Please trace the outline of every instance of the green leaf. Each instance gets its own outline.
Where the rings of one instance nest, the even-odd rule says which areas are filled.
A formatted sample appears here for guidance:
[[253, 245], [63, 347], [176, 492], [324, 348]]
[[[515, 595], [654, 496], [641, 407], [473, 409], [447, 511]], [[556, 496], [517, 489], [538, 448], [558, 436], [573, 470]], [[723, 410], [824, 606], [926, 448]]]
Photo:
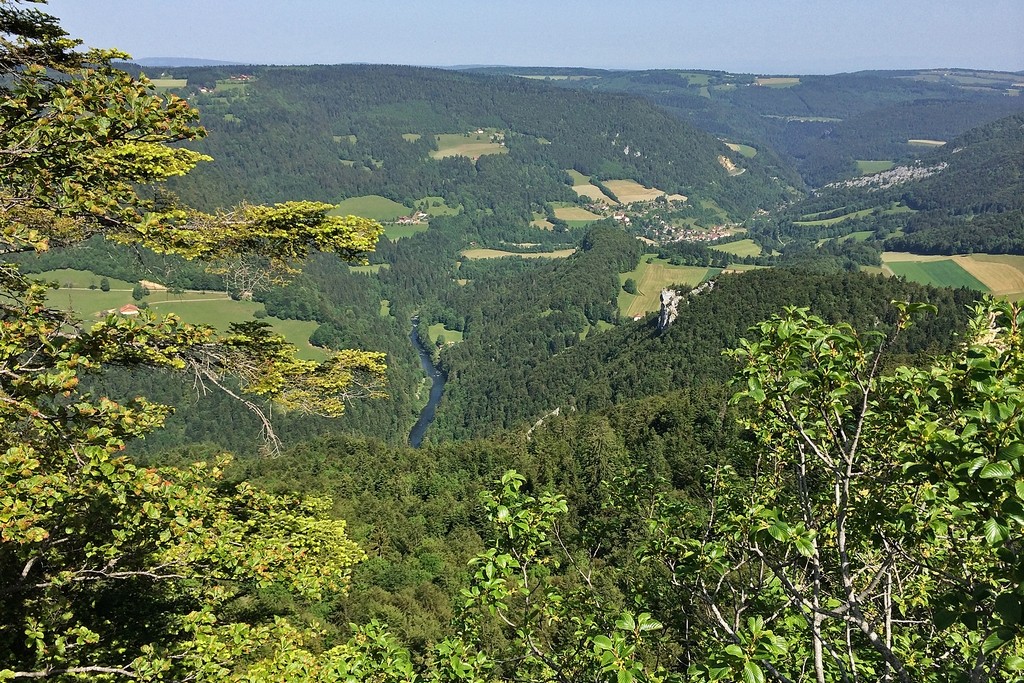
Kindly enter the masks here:
[[743, 658], [744, 652], [740, 646], [736, 644], [731, 644], [725, 647], [725, 652], [731, 656], [737, 658]]
[[1011, 460], [1019, 458], [1024, 455], [1024, 441], [1016, 441], [999, 450], [998, 457], [1003, 460]]
[[983, 527], [986, 540], [992, 545], [1005, 542], [1009, 537], [1009, 531], [1008, 527], [996, 518], [989, 518], [984, 522]]
[[795, 540], [795, 544], [798, 552], [805, 557], [811, 557], [815, 551], [815, 545], [812, 537], [808, 536], [798, 536]]
[[765, 678], [763, 672], [759, 666], [754, 661], [747, 661], [744, 666], [742, 679], [744, 683], [765, 683]]
[[982, 645], [982, 650], [983, 654], [988, 655], [1013, 638], [1013, 632], [1009, 629], [1000, 629], [986, 638]]
[[1013, 469], [1008, 462], [999, 461], [999, 462], [990, 463], [983, 467], [979, 476], [983, 479], [1007, 479], [1014, 475]]

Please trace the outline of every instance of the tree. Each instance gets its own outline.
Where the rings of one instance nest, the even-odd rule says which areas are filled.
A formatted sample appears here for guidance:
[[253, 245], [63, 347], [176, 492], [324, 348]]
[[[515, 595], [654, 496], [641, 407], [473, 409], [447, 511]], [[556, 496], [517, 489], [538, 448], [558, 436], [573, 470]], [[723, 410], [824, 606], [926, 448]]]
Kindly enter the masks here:
[[104, 277], [105, 278], [101, 278], [99, 286], [100, 290], [104, 292], [110, 292], [110, 284], [108, 279]]
[[647, 553], [666, 567], [672, 584], [695, 603], [693, 618], [701, 624], [705, 653], [691, 661], [694, 680], [969, 681], [1011, 680], [1024, 668], [1019, 537], [1024, 520], [1022, 469], [1024, 347], [1021, 334], [1024, 312], [1017, 304], [989, 301], [978, 307], [971, 332], [960, 350], [925, 369], [899, 368], [890, 377], [879, 374], [885, 337], [876, 331], [859, 334], [847, 325], [830, 325], [798, 308], [760, 326], [760, 341], [745, 342], [732, 355], [742, 363], [737, 401], [749, 407], [745, 424], [757, 441], [745, 471], [723, 466], [710, 473], [705, 510], [664, 500]]
[[[273, 587], [314, 602], [344, 591], [351, 567], [362, 556], [323, 501], [290, 500], [222, 482], [219, 468], [198, 465], [186, 470], [138, 468], [120, 453], [126, 441], [159, 428], [170, 409], [139, 398], [123, 405], [84, 390], [82, 379], [113, 366], [150, 367], [189, 374], [201, 388], [218, 387], [238, 397], [263, 416], [258, 400], [270, 398], [290, 408], [337, 415], [352, 398], [378, 395], [384, 377], [383, 353], [344, 350], [320, 365], [295, 358], [294, 350], [260, 322], [235, 325], [226, 333], [144, 313], [136, 318], [111, 316], [87, 330], [72, 314], [49, 305], [46, 287], [25, 278], [13, 264], [0, 263], [0, 678], [215, 680], [261, 670], [314, 633], [259, 614], [244, 618], [255, 593]], [[180, 98], [158, 96], [144, 77], [136, 79], [110, 66], [114, 51], [81, 52], [53, 18], [19, 0], [0, 0], [0, 256], [70, 244], [96, 234], [124, 244], [141, 244], [157, 251], [218, 263], [246, 253], [261, 259], [275, 278], [286, 277], [313, 249], [356, 260], [373, 246], [382, 228], [372, 220], [326, 216], [327, 205], [305, 202], [243, 207], [212, 215], [144, 198], [137, 188], [185, 173], [206, 157], [173, 143], [199, 138], [196, 113]]]
[[623, 290], [628, 293], [635, 295], [638, 293], [636, 280], [632, 278], [627, 278], [623, 285]]

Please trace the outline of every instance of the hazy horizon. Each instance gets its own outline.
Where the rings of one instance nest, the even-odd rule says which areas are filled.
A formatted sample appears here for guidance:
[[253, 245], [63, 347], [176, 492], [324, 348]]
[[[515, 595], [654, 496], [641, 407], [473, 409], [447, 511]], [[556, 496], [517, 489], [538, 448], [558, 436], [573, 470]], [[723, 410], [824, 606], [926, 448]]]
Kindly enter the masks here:
[[831, 73], [881, 69], [958, 68], [1024, 71], [1024, 3], [1016, 0], [978, 0], [972, 4], [869, 0], [860, 2], [779, 0], [770, 3], [738, 0], [723, 6], [653, 0], [638, 0], [627, 7], [610, 1], [545, 3], [538, 0], [483, 5], [462, 0], [438, 0], [433, 3], [352, 1], [342, 4], [328, 0], [301, 0], [287, 4], [258, 0], [178, 1], [171, 7], [156, 0], [53, 0], [42, 8], [60, 18], [65, 29], [91, 47], [117, 47], [140, 59], [204, 59], [246, 64], [315, 64], [366, 63], [445, 67], [475, 65], [620, 69], [679, 68], [755, 73]]

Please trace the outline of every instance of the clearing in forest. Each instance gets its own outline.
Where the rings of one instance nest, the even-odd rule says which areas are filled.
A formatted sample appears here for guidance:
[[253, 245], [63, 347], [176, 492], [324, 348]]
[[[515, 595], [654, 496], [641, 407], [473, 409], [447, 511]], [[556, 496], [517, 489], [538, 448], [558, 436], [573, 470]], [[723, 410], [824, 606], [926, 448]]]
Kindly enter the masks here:
[[545, 230], [554, 230], [554, 225], [547, 218], [546, 214], [544, 214], [537, 212], [532, 212], [532, 219], [530, 225], [537, 228]]
[[347, 199], [339, 203], [329, 214], [339, 216], [354, 215], [379, 221], [390, 221], [396, 218], [411, 213], [411, 208], [387, 198], [377, 195], [366, 195]]
[[490, 129], [480, 129], [480, 132], [460, 134], [446, 134], [434, 135], [438, 149], [430, 153], [431, 158], [438, 159], [453, 156], [465, 156], [475, 160], [483, 155], [492, 154], [506, 154], [509, 150], [499, 141], [492, 141], [493, 137], [501, 135], [499, 131]]
[[579, 206], [571, 205], [559, 205], [555, 204], [553, 209], [555, 217], [566, 222], [573, 227], [578, 227], [587, 225], [595, 221], [602, 219], [603, 217]]
[[636, 282], [638, 294], [634, 295], [620, 289], [617, 300], [620, 315], [629, 318], [660, 310], [660, 294], [662, 289], [671, 285], [683, 285], [696, 286], [718, 271], [702, 266], [671, 265], [667, 259], [660, 259], [654, 254], [647, 254], [641, 257], [639, 264], [633, 271], [620, 274], [620, 285], [630, 278]]
[[863, 175], [873, 174], [889, 170], [894, 167], [895, 162], [887, 160], [856, 160], [856, 165], [859, 173]]
[[[633, 180], [621, 179], [604, 181], [604, 185], [608, 187], [616, 196], [621, 203], [626, 204], [637, 202], [653, 201], [659, 197], [668, 193], [656, 188], [648, 188]], [[679, 194], [667, 195], [669, 200], [686, 201], [686, 196]]]
[[457, 343], [463, 341], [463, 332], [458, 330], [453, 330], [448, 328], [442, 323], [436, 323], [428, 327], [428, 337], [431, 342], [436, 345], [439, 338], [443, 337], [445, 344], [452, 343]]
[[944, 146], [947, 141], [928, 139], [908, 139], [907, 143], [911, 145], [918, 146], [935, 147]]
[[[174, 293], [167, 289], [153, 291], [138, 302], [132, 298], [133, 283], [113, 278], [107, 278], [111, 290], [105, 292], [98, 288], [98, 283], [105, 278], [88, 271], [63, 269], [31, 275], [34, 280], [59, 283], [61, 287], [48, 293], [48, 299], [54, 306], [73, 311], [85, 321], [98, 321], [105, 318], [108, 311], [117, 310], [125, 306], [145, 304], [151, 311], [159, 315], [174, 313], [185, 323], [211, 326], [223, 332], [232, 323], [252, 320], [256, 312], [264, 310], [264, 304], [252, 301], [235, 301], [222, 291], [186, 290]], [[273, 317], [266, 317], [261, 320], [270, 324], [274, 331], [296, 346], [298, 357], [311, 360], [325, 360], [325, 352], [309, 343], [309, 337], [320, 324], [310, 321], [286, 320]], [[89, 289], [95, 282], [97, 289]]]
[[751, 239], [745, 239], [739, 241], [716, 245], [710, 245], [710, 248], [719, 251], [741, 257], [748, 256], [760, 256], [762, 252], [761, 246]]
[[471, 259], [501, 258], [506, 257], [537, 258], [565, 258], [575, 253], [576, 249], [566, 249], [549, 252], [532, 252], [524, 253], [514, 252], [485, 248], [475, 248], [473, 249], [464, 250], [461, 254], [464, 258]]
[[724, 144], [732, 150], [739, 153], [743, 156], [749, 158], [754, 158], [757, 154], [757, 149], [751, 146], [737, 143], [725, 142]]
[[760, 77], [755, 80], [755, 85], [778, 88], [785, 88], [792, 87], [800, 83], [800, 77]]
[[572, 188], [578, 195], [606, 203], [613, 206], [619, 204], [609, 197], [599, 188], [591, 183], [591, 178], [573, 169], [568, 169], [567, 172], [573, 180], [573, 184]]

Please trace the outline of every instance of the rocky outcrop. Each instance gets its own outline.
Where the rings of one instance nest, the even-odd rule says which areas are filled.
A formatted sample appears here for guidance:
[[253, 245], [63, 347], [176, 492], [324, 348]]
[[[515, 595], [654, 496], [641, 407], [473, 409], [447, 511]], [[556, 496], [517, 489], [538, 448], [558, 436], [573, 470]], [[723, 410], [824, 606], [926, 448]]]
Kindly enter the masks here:
[[658, 322], [658, 327], [659, 331], [664, 331], [674, 322], [678, 315], [678, 308], [683, 298], [678, 292], [668, 289], [662, 289], [660, 296], [661, 307]]
[[663, 332], [678, 318], [679, 307], [686, 298], [698, 295], [710, 291], [715, 287], [715, 280], [708, 280], [684, 295], [669, 289], [663, 289], [660, 296], [661, 306], [658, 321], [658, 330]]

